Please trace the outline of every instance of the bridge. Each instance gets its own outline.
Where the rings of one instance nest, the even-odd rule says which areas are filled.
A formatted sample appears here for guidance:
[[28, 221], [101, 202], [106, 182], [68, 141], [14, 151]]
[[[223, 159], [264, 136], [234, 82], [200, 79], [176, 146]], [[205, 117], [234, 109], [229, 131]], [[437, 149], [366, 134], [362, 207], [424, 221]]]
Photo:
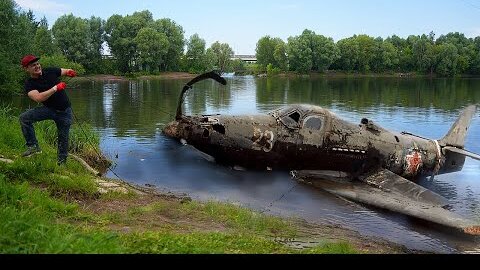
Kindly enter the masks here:
[[256, 63], [257, 61], [257, 59], [255, 55], [233, 55], [235, 56], [231, 57], [231, 60], [234, 60], [239, 59], [247, 63]]

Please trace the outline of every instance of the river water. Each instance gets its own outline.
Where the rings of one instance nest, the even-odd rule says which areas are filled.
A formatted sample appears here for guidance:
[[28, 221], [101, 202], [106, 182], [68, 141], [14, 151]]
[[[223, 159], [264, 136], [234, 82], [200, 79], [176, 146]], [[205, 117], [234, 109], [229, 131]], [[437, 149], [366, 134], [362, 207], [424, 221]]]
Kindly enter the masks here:
[[[76, 117], [81, 124], [90, 123], [101, 135], [101, 149], [116, 163], [107, 176], [141, 185], [154, 186], [160, 190], [187, 194], [195, 199], [224, 201], [244, 206], [275, 215], [299, 217], [311, 222], [327, 223], [341, 226], [357, 231], [363, 235], [389, 240], [415, 250], [440, 253], [480, 253], [480, 238], [465, 235], [454, 230], [393, 213], [356, 204], [333, 196], [325, 192], [297, 183], [284, 171], [256, 172], [235, 170], [209, 162], [194, 150], [164, 136], [160, 130], [174, 118], [179, 92], [188, 79], [157, 79], [133, 81], [90, 81], [70, 84], [68, 91]], [[384, 78], [265, 78], [226, 76], [228, 86], [222, 86], [210, 80], [197, 83], [185, 98], [184, 111], [188, 114], [242, 114], [265, 113], [286, 104], [303, 103], [318, 105], [330, 110], [346, 120], [356, 123], [367, 117], [385, 128], [397, 131], [406, 131], [426, 137], [437, 139], [443, 137], [466, 105], [480, 102], [480, 79], [432, 79]], [[437, 176], [433, 181], [426, 179], [420, 183], [451, 200], [452, 211], [480, 222], [480, 162], [467, 158], [463, 171]], [[480, 109], [474, 118], [466, 140], [466, 149], [480, 154]], [[19, 110], [35, 105], [26, 98], [15, 98], [11, 100], [2, 100]]]

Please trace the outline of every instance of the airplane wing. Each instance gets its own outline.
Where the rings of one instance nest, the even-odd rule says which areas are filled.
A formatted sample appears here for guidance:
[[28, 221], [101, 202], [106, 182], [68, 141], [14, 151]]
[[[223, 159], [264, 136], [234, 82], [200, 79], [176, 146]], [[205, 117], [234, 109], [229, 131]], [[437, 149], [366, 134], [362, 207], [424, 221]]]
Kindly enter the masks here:
[[300, 171], [291, 173], [298, 181], [306, 183], [346, 199], [385, 209], [450, 227], [458, 229], [468, 234], [476, 235], [480, 235], [480, 225], [444, 208], [446, 199], [406, 179], [399, 176], [388, 170], [382, 169], [374, 173], [364, 176], [361, 181], [351, 180], [350, 176], [345, 174], [319, 171], [315, 173], [311, 171], [304, 172]]
[[370, 185], [378, 188], [387, 192], [400, 194], [414, 201], [434, 205], [440, 207], [444, 207], [449, 204], [448, 200], [442, 196], [413, 182], [402, 177], [386, 169], [382, 169], [368, 175], [364, 175], [359, 179]]

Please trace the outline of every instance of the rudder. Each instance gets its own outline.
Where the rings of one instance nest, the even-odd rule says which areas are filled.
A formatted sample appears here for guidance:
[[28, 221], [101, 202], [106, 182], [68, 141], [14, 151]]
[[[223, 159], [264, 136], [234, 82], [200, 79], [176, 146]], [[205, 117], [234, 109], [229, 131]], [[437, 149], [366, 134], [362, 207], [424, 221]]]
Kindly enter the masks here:
[[476, 112], [476, 105], [471, 105], [465, 108], [457, 120], [452, 126], [446, 136], [439, 140], [439, 143], [442, 147], [447, 146], [452, 146], [457, 147], [463, 149], [466, 135], [468, 131], [471, 121], [473, 117]]

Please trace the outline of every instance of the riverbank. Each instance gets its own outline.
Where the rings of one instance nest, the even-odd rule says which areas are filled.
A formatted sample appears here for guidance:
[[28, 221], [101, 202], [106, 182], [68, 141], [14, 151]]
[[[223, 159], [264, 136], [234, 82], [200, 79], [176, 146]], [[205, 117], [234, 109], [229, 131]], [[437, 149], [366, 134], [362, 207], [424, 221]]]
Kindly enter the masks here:
[[[2, 228], [6, 228], [1, 244], [0, 253], [159, 253], [192, 254], [196, 253], [261, 254], [355, 254], [359, 253], [382, 254], [409, 253], [400, 246], [376, 239], [364, 237], [355, 232], [335, 226], [322, 224], [310, 224], [300, 220], [281, 219], [260, 214], [233, 205], [214, 202], [196, 202], [185, 196], [158, 192], [152, 189], [134, 188], [128, 184], [110, 179], [92, 179], [97, 189], [88, 195], [72, 190], [53, 191], [58, 187], [7, 178], [0, 172], [0, 183], [3, 197], [12, 197], [10, 193], [21, 193], [21, 201], [13, 202], [2, 201]], [[72, 173], [61, 178], [76, 180]], [[16, 227], [18, 223], [26, 223], [28, 228]], [[33, 207], [32, 211], [25, 209], [26, 205]], [[56, 205], [53, 210], [47, 205]]]
[[[273, 217], [230, 204], [194, 201], [186, 195], [161, 192], [154, 188], [141, 187], [116, 180], [99, 177], [86, 170], [83, 164], [74, 159], [69, 159], [66, 166], [56, 166], [56, 148], [49, 138], [50, 126], [37, 126], [37, 134], [43, 153], [27, 158], [19, 158], [24, 142], [18, 124], [18, 118], [8, 114], [8, 110], [0, 110], [0, 205], [0, 226], [2, 230], [0, 241], [0, 253], [170, 253], [220, 253], [265, 254], [277, 253], [288, 254], [319, 253], [376, 253], [409, 253], [409, 251], [398, 245], [377, 239], [365, 237], [353, 231], [327, 224], [312, 224], [299, 219]], [[79, 152], [87, 152], [84, 144], [77, 143]], [[73, 140], [83, 140], [74, 136]]]
[[[352, 73], [340, 71], [327, 71], [322, 73], [314, 72], [307, 74], [302, 74], [291, 72], [284, 72], [268, 75], [264, 73], [256, 75], [250, 74], [251, 75], [261, 77], [267, 77], [271, 78], [280, 77], [292, 78], [313, 77], [336, 78], [340, 79], [343, 78], [402, 78], [406, 79], [411, 78], [442, 78], [435, 75], [425, 74], [421, 74], [414, 72], [408, 72], [404, 73], [400, 72], [378, 73]], [[165, 72], [158, 75], [144, 75], [136, 77], [131, 77], [111, 75], [92, 75], [76, 78], [77, 80], [104, 81], [119, 81], [138, 80], [161, 79], [192, 79], [200, 74], [193, 74], [185, 72]], [[467, 75], [459, 75], [453, 78], [480, 78], [479, 76]]]

